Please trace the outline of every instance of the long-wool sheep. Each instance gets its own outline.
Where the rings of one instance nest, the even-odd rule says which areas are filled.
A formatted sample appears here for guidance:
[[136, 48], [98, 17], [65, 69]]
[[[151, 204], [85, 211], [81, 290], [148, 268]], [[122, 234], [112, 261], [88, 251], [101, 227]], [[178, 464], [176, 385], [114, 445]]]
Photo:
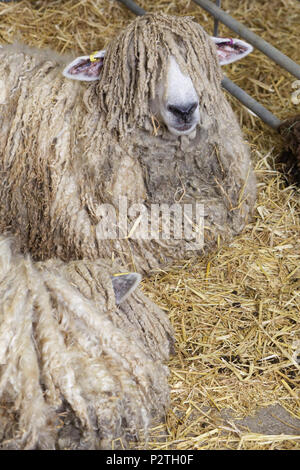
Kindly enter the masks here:
[[[131, 208], [138, 202], [150, 212], [153, 206], [179, 204], [182, 208], [186, 205], [204, 205], [204, 245], [198, 249], [201, 253], [212, 249], [218, 240], [229, 240], [243, 229], [251, 213], [255, 198], [255, 181], [248, 150], [233, 112], [221, 90], [222, 75], [215, 46], [203, 29], [189, 17], [174, 17], [163, 14], [150, 14], [138, 18], [108, 45], [99, 80], [83, 84], [66, 78], [61, 74], [67, 60], [50, 52], [39, 51], [20, 46], [4, 46], [0, 53], [1, 107], [0, 132], [0, 231], [12, 232], [19, 240], [23, 254], [30, 252], [34, 260], [46, 260], [55, 256], [65, 261], [87, 258], [91, 260], [113, 256], [120, 259], [123, 265], [133, 265], [137, 270], [145, 271], [189, 255], [189, 245], [184, 238], [138, 237], [139, 213], [128, 212], [128, 232], [121, 231], [119, 200], [124, 197]], [[152, 110], [159, 86], [165, 84], [170, 56], [176, 59], [181, 71], [191, 79], [199, 100], [199, 124], [191, 135], [174, 135]], [[103, 236], [103, 221], [111, 232], [117, 227], [115, 236]]]
[[84, 449], [111, 448], [113, 439], [122, 438], [124, 446], [128, 437], [136, 439], [139, 430], [147, 430], [154, 416], [161, 418], [165, 415], [169, 400], [168, 382], [168, 368], [164, 364], [172, 347], [172, 332], [166, 315], [137, 289], [121, 305], [116, 305], [111, 276], [121, 269], [103, 260], [91, 261], [84, 260], [65, 263], [59, 259], [33, 263], [29, 256], [18, 253], [13, 240], [6, 236], [0, 237], [0, 449]]

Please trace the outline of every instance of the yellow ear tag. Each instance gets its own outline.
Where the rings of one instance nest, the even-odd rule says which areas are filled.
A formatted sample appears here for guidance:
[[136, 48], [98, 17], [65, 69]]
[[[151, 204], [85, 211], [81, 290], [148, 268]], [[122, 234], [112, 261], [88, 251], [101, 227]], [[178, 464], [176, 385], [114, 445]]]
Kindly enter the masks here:
[[100, 60], [100, 58], [95, 58], [95, 54], [96, 54], [100, 51], [95, 51], [95, 52], [91, 54], [89, 58], [91, 62], [95, 62]]

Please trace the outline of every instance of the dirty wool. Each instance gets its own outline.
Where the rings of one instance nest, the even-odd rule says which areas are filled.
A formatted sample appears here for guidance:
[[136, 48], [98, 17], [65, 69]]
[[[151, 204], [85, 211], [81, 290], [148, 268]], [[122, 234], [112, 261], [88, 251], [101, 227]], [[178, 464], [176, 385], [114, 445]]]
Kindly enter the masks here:
[[111, 448], [113, 439], [121, 439], [125, 446], [128, 435], [132, 439], [136, 438], [139, 428], [147, 431], [153, 416], [163, 417], [169, 402], [168, 369], [164, 364], [172, 347], [172, 331], [166, 316], [159, 308], [138, 290], [120, 305], [116, 305], [111, 278], [121, 268], [100, 260], [92, 262], [86, 260], [67, 263], [57, 260], [35, 263], [29, 257], [18, 254], [14, 241], [1, 235], [0, 243], [0, 449], [94, 449]]
[[[221, 90], [221, 72], [214, 45], [201, 27], [188, 17], [176, 18], [163, 14], [155, 14], [136, 19], [108, 45], [101, 75], [99, 81], [87, 84], [75, 83], [63, 77], [61, 71], [66, 59], [54, 54], [30, 49], [22, 45], [6, 46], [0, 51], [1, 63], [1, 128], [0, 145], [1, 151], [0, 230], [13, 232], [20, 242], [22, 253], [30, 252], [35, 260], [45, 260], [55, 256], [65, 261], [84, 258], [115, 257], [124, 265], [146, 272], [150, 269], [168, 264], [174, 259], [189, 256], [189, 246], [187, 240], [174, 237], [147, 239], [141, 237], [137, 223], [140, 213], [128, 211], [128, 229], [124, 234], [119, 223], [120, 198], [124, 197], [129, 207], [139, 203], [150, 213], [153, 205], [167, 204], [200, 206], [204, 209], [204, 242], [197, 252], [209, 252], [219, 241], [228, 240], [241, 231], [250, 218], [256, 195], [255, 178], [251, 167], [248, 150], [235, 117]], [[164, 125], [159, 123], [151, 112], [151, 102], [155, 100], [157, 83], [164, 77], [169, 55], [174, 56], [183, 72], [191, 77], [200, 100], [200, 124], [192, 135], [173, 136]], [[103, 220], [112, 220], [108, 230], [116, 230], [114, 236], [104, 237]], [[171, 233], [176, 218], [171, 212]]]

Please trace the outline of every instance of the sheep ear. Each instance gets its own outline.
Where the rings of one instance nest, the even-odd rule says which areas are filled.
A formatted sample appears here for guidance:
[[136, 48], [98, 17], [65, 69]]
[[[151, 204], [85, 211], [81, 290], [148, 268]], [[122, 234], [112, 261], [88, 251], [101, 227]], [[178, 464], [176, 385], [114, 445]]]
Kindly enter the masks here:
[[115, 295], [116, 304], [119, 304], [125, 300], [137, 287], [141, 280], [141, 275], [137, 273], [132, 272], [130, 273], [120, 273], [112, 275], [112, 282]]
[[211, 37], [215, 44], [217, 48], [217, 52], [219, 59], [220, 65], [225, 65], [236, 61], [241, 59], [253, 51], [253, 47], [249, 44], [244, 41], [237, 39], [225, 38], [221, 38]]
[[94, 81], [99, 79], [103, 64], [105, 53], [105, 49], [94, 53], [89, 56], [82, 56], [77, 58], [65, 67], [63, 71], [63, 75], [68, 78], [75, 80], [86, 81]]

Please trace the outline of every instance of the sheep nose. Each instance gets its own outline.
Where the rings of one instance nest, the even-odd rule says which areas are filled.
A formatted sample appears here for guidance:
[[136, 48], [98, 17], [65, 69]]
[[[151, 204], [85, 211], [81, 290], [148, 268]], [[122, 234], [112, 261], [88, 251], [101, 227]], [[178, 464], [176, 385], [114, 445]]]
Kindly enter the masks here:
[[191, 117], [193, 113], [196, 109], [199, 103], [195, 102], [187, 105], [176, 106], [172, 105], [168, 105], [167, 109], [175, 115], [176, 117], [186, 121]]

